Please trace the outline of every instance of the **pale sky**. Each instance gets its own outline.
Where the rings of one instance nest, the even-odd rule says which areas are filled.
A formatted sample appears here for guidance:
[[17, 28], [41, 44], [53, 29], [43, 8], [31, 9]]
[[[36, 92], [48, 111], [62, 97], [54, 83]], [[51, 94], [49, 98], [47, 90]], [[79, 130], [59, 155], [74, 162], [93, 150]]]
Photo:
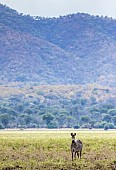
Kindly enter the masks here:
[[61, 15], [65, 15], [75, 13], [81, 12], [84, 13], [88, 13], [92, 15], [97, 15], [102, 16], [100, 15], [116, 18], [116, 0], [0, 0], [0, 3], [4, 4], [8, 6], [13, 9], [17, 10], [20, 13], [26, 14], [30, 14], [32, 16], [52, 17], [57, 17]]

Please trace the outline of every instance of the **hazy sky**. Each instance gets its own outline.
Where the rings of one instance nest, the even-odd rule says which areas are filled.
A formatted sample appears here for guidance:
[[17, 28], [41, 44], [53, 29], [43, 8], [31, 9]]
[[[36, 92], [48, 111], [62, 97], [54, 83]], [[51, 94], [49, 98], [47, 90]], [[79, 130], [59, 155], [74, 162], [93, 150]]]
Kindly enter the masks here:
[[26, 14], [29, 14], [33, 16], [38, 16], [51, 17], [55, 16], [56, 17], [60, 15], [64, 15], [69, 14], [80, 12], [92, 14], [93, 15], [97, 15], [102, 16], [100, 15], [116, 18], [116, 0], [0, 0], [0, 3], [5, 4], [10, 7], [17, 10], [18, 12]]

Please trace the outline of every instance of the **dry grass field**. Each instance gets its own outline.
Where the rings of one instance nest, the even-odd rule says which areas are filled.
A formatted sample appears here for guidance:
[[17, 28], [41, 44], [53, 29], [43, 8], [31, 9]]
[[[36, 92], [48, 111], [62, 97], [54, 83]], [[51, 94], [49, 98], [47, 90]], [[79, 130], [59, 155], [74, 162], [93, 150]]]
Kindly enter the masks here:
[[[116, 131], [109, 131], [87, 130], [1, 130], [0, 133], [0, 169], [3, 170], [60, 170], [116, 170]], [[78, 138], [83, 141], [83, 148], [82, 159], [77, 158], [72, 163], [71, 157], [70, 146], [71, 142], [71, 138], [70, 133], [75, 131], [77, 134], [76, 138]]]

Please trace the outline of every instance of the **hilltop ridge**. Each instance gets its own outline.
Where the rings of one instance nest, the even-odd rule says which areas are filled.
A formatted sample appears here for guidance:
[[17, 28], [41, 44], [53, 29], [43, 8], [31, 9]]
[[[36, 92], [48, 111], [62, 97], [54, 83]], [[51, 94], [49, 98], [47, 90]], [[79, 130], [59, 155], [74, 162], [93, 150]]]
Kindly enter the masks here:
[[62, 16], [58, 18], [44, 18], [38, 17], [34, 18], [28, 15], [19, 14], [18, 12], [0, 4], [0, 18], [1, 22], [0, 37], [1, 41], [0, 50], [0, 76], [1, 82], [36, 82], [39, 84], [88, 84], [97, 83], [102, 85], [115, 86], [116, 84], [115, 78], [116, 52], [116, 20], [106, 17], [92, 16], [88, 14], [78, 13], [65, 16]]

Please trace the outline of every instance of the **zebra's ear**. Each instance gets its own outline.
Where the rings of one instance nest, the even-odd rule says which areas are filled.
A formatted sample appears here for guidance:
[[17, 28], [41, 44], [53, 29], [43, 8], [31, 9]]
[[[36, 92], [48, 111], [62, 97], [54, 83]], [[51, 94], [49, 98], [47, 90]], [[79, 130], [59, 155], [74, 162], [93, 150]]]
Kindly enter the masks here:
[[74, 133], [71, 133], [71, 137], [73, 134]]
[[73, 134], [76, 136], [76, 133]]

